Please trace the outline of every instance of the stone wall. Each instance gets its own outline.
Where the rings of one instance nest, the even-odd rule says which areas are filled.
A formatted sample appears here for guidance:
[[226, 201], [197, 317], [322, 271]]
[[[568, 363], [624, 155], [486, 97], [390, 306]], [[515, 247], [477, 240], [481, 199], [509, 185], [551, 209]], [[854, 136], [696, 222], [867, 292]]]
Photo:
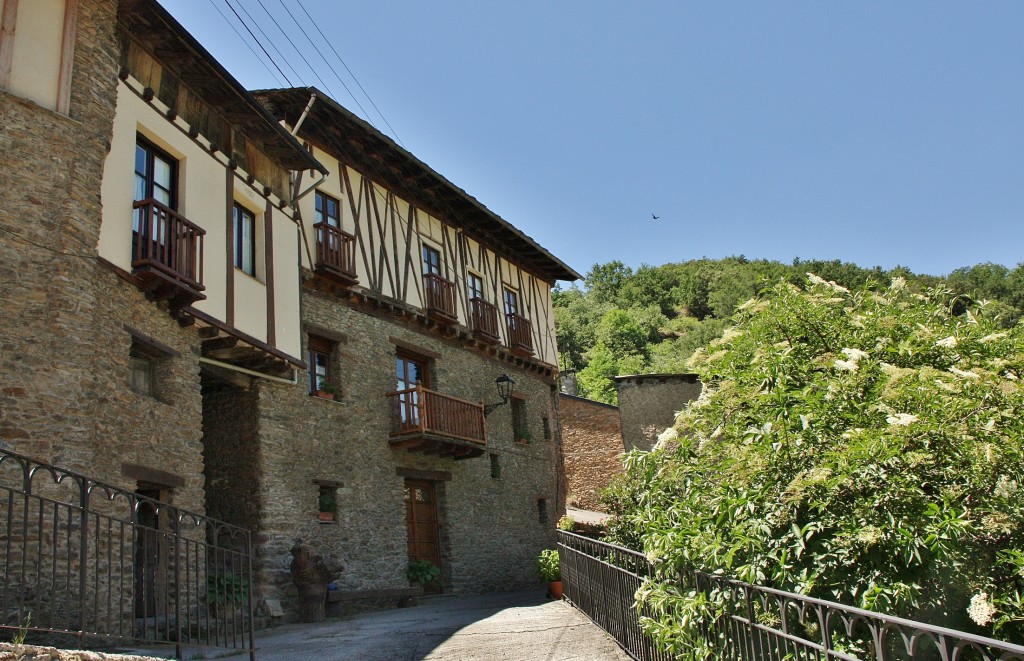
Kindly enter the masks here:
[[[5, 314], [0, 315], [0, 443], [8, 448], [133, 490], [140, 479], [166, 477], [175, 490], [168, 497], [181, 507], [202, 512], [201, 402], [195, 333], [179, 327], [172, 317], [100, 261], [96, 251], [101, 219], [99, 186], [109, 145], [115, 108], [118, 61], [115, 0], [84, 0], [79, 4], [70, 115], [62, 115], [0, 90], [0, 294]], [[157, 362], [155, 397], [136, 394], [130, 387], [130, 352], [133, 340], [126, 325], [177, 353]]]
[[615, 377], [618, 395], [622, 437], [627, 451], [634, 449], [650, 450], [663, 430], [673, 425], [678, 413], [691, 401], [700, 396], [701, 383], [696, 374], [649, 374]]
[[[291, 545], [301, 539], [319, 553], [341, 563], [340, 590], [355, 593], [407, 588], [408, 555], [404, 497], [404, 476], [421, 476], [434, 484], [437, 491], [443, 579], [445, 592], [480, 592], [510, 590], [536, 585], [535, 562], [541, 549], [553, 547], [558, 495], [553, 380], [536, 373], [498, 360], [434, 331], [386, 314], [377, 314], [325, 293], [304, 290], [302, 304], [305, 333], [337, 340], [332, 358], [342, 394], [335, 402], [310, 396], [304, 372], [295, 386], [262, 380], [254, 388], [258, 398], [260, 509], [258, 533], [260, 568], [258, 579], [261, 597], [282, 598], [286, 612], [292, 611], [294, 592], [288, 571]], [[389, 447], [391, 409], [386, 394], [396, 388], [395, 359], [398, 344], [431, 357], [431, 388], [469, 401], [496, 400], [495, 379], [504, 372], [516, 379], [515, 392], [525, 396], [530, 443], [514, 443], [510, 406], [501, 406], [486, 418], [488, 446], [484, 456], [459, 461]], [[336, 484], [338, 505], [336, 522], [317, 521], [319, 484]], [[547, 499], [548, 520], [540, 522], [537, 499]], [[491, 454], [497, 456], [501, 477], [491, 477]], [[237, 479], [251, 479], [251, 473], [240, 470]], [[549, 419], [546, 439], [544, 417]]]
[[620, 427], [619, 407], [565, 394], [560, 394], [559, 401], [568, 495], [566, 500], [570, 506], [591, 510], [603, 511], [599, 500], [601, 492], [615, 476], [623, 473], [622, 456], [625, 450]]

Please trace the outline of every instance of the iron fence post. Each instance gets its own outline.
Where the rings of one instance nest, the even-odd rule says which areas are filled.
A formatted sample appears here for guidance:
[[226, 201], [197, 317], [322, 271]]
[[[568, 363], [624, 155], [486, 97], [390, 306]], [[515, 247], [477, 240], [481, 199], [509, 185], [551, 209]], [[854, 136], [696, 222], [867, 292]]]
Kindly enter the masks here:
[[172, 508], [171, 513], [174, 519], [174, 556], [174, 597], [175, 615], [174, 619], [175, 633], [175, 642], [176, 656], [183, 660], [181, 604], [181, 582], [180, 578], [181, 550], [181, 515], [177, 508]]
[[79, 611], [79, 628], [78, 637], [80, 645], [84, 642], [84, 637], [86, 629], [86, 614], [85, 609], [87, 580], [88, 544], [88, 521], [90, 505], [90, 492], [87, 479], [79, 479], [81, 509], [80, 514], [79, 583], [78, 607]]

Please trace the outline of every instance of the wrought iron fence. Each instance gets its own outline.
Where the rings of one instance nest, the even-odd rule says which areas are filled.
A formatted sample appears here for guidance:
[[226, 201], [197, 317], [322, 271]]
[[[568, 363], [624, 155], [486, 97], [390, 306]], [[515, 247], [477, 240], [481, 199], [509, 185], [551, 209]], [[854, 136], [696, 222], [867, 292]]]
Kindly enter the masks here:
[[180, 659], [186, 646], [223, 647], [247, 651], [254, 661], [251, 537], [247, 531], [27, 457], [0, 449], [0, 630], [19, 630], [59, 644], [69, 639], [80, 646], [118, 642], [172, 643]]
[[558, 531], [558, 541], [564, 596], [570, 602], [611, 635], [630, 656], [641, 661], [665, 661], [671, 657], [660, 652], [640, 628], [639, 619], [641, 614], [634, 606], [634, 595], [652, 571], [645, 555], [565, 531]]
[[[1023, 646], [765, 587], [757, 586], [702, 572], [693, 572], [681, 578], [681, 588], [700, 591], [721, 608], [712, 610], [717, 614], [699, 627], [702, 640], [712, 651], [707, 658], [743, 661], [835, 661], [996, 661], [1024, 660]], [[652, 567], [642, 554], [559, 530], [559, 542], [565, 595], [571, 602], [612, 635], [632, 658], [644, 660], [670, 658], [656, 651], [652, 642], [640, 630], [634, 596], [644, 579], [652, 574]]]

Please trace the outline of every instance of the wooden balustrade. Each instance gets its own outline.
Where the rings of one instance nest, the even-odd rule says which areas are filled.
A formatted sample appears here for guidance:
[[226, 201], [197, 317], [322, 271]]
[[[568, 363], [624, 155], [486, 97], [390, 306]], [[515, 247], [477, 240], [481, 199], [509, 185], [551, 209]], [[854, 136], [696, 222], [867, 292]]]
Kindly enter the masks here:
[[453, 324], [458, 322], [455, 304], [455, 292], [454, 283], [436, 274], [424, 274], [423, 278], [426, 308], [428, 316], [436, 321], [446, 324]]
[[507, 314], [507, 321], [509, 336], [509, 346], [513, 353], [524, 356], [529, 356], [534, 353], [530, 320], [517, 314]]
[[339, 228], [323, 222], [314, 224], [316, 238], [317, 254], [314, 269], [319, 274], [328, 276], [350, 286], [358, 283], [355, 262], [355, 237]]
[[391, 436], [405, 438], [403, 446], [412, 451], [431, 452], [453, 456], [479, 456], [486, 445], [486, 425], [483, 405], [436, 392], [419, 385], [413, 388], [393, 392], [386, 394], [392, 405], [392, 427]]
[[498, 308], [480, 298], [473, 298], [470, 300], [471, 308], [471, 318], [472, 328], [474, 335], [483, 340], [489, 342], [500, 342], [499, 328], [498, 323]]
[[133, 233], [132, 260], [133, 271], [142, 280], [144, 289], [155, 292], [158, 297], [174, 299], [178, 304], [187, 304], [203, 298], [203, 245], [205, 230], [172, 209], [154, 199], [150, 198], [133, 203], [135, 229]]

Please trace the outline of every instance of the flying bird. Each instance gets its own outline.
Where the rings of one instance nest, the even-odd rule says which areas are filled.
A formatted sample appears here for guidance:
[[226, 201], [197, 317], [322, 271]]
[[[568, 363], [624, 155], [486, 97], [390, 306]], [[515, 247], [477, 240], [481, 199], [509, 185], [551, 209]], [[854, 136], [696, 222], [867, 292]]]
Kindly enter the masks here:
[[660, 217], [652, 213], [652, 219], [656, 220], [660, 218]]

